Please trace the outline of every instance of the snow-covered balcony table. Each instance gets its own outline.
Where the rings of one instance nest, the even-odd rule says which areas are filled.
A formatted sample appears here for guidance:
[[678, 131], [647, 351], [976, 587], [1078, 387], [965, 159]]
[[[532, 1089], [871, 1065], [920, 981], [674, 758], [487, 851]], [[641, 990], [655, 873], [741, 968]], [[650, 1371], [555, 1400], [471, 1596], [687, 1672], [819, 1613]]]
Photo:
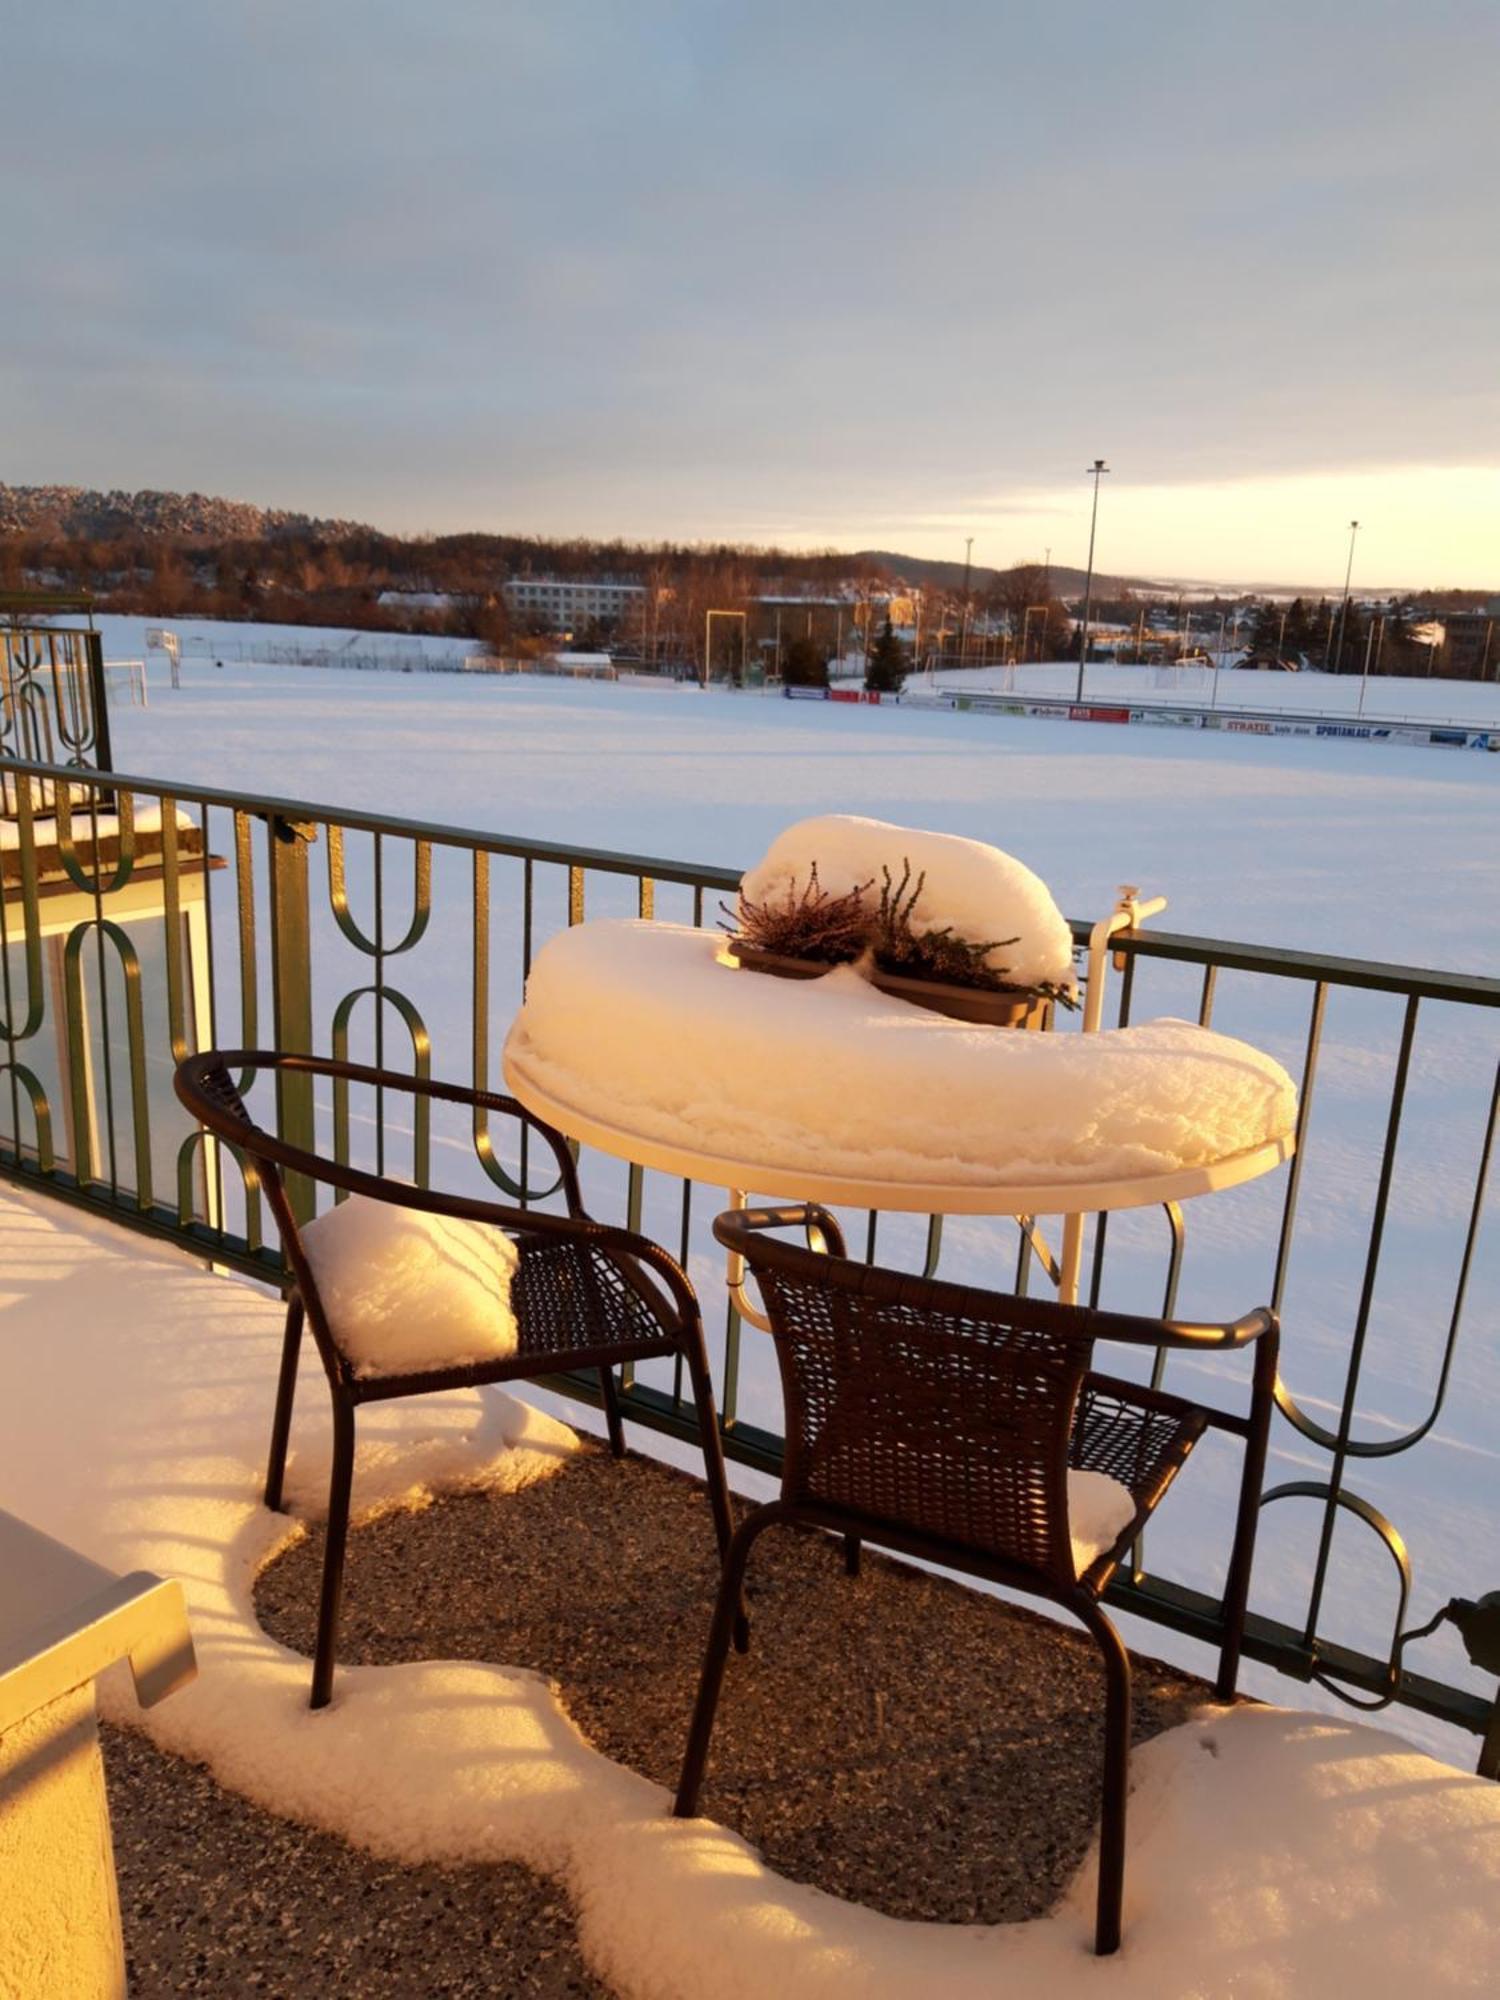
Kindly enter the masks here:
[[[363, 1404], [526, 1378], [561, 1368], [598, 1370], [613, 1456], [623, 1456], [623, 1429], [611, 1369], [661, 1355], [681, 1359], [692, 1387], [714, 1528], [721, 1555], [731, 1534], [728, 1492], [701, 1318], [693, 1288], [668, 1252], [633, 1232], [600, 1224], [585, 1214], [573, 1161], [561, 1137], [504, 1096], [344, 1062], [244, 1049], [191, 1056], [176, 1071], [177, 1096], [201, 1124], [257, 1167], [295, 1286], [289, 1300], [265, 1489], [266, 1505], [279, 1509], [304, 1323], [310, 1323], [331, 1393], [334, 1438], [325, 1552], [310, 1705], [319, 1709], [331, 1700], [354, 1469], [356, 1412]], [[522, 1119], [552, 1152], [568, 1212], [562, 1215], [445, 1193], [360, 1170], [289, 1145], [254, 1123], [239, 1093], [260, 1071], [318, 1077], [410, 1096], [419, 1107], [440, 1101]], [[339, 1191], [338, 1205], [313, 1218], [311, 1192], [317, 1184]]]
[[[1066, 1219], [1056, 1273], [1061, 1301], [1077, 1300], [1086, 1215], [1187, 1200], [1254, 1179], [1289, 1159], [1295, 1141], [1296, 1089], [1278, 1062], [1245, 1044], [1185, 1021], [1161, 1020], [1112, 1031], [1094, 1025], [1103, 968], [1091, 987], [1084, 1033], [1029, 1034], [949, 1019], [878, 991], [851, 965], [796, 984], [743, 971], [715, 932], [651, 922], [609, 920], [582, 924], [551, 939], [538, 954], [504, 1052], [505, 1082], [522, 1105], [571, 1138], [632, 1162], [725, 1190], [733, 1208], [752, 1194], [883, 1211]], [[741, 1311], [763, 1328], [766, 1323], [743, 1290], [739, 1259], [731, 1252], [729, 1276]], [[1130, 920], [1125, 911], [1098, 926], [1101, 962], [1110, 933]]]
[[[718, 1239], [751, 1265], [767, 1302], [785, 1398], [785, 1451], [780, 1496], [741, 1521], [726, 1560], [676, 1803], [678, 1817], [694, 1816], [731, 1635], [753, 1544], [768, 1527], [788, 1522], [841, 1535], [855, 1552], [861, 1540], [1047, 1599], [1077, 1617], [1101, 1648], [1107, 1676], [1102, 1824], [1095, 1932], [1096, 1952], [1110, 1954], [1120, 1945], [1131, 1708], [1130, 1658], [1100, 1602], [1106, 1586], [1205, 1430], [1215, 1426], [1243, 1441], [1242, 1466], [1232, 1552], [1227, 1569], [1217, 1695], [1228, 1702], [1235, 1693], [1277, 1368], [1278, 1325], [1264, 1308], [1227, 1325], [1197, 1325], [1109, 1313], [961, 1287], [849, 1261], [837, 1219], [824, 1209], [803, 1207], [727, 1212], [714, 1224]], [[1253, 1389], [1248, 1417], [1217, 1410], [1092, 1369], [1098, 1341], [1201, 1352], [1254, 1346]], [[819, 1251], [776, 1240], [768, 1231], [804, 1227], [822, 1239]]]

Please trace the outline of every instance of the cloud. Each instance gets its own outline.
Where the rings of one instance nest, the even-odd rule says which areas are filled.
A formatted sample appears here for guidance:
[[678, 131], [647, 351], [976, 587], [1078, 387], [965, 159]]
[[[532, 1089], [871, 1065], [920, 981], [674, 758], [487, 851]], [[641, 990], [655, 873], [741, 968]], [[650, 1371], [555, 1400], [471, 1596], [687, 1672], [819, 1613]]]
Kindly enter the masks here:
[[[1495, 456], [1500, 285], [1488, 245], [1497, 193], [1481, 5], [1264, 7], [1251, 18], [1159, 0], [1126, 11], [1085, 0], [1065, 10], [940, 6], [563, 4], [486, 10], [435, 0], [420, 23], [390, 0], [220, 8], [82, 3], [17, 19], [7, 35], [12, 94], [0, 150], [11, 205], [0, 380], [10, 410], [8, 477], [204, 488], [412, 526], [506, 525], [716, 535], [747, 519], [815, 519], [825, 539], [861, 540], [856, 521], [939, 525], [981, 496], [1020, 520], [1074, 504], [1037, 499], [1102, 450], [1152, 487], [1239, 482], [1361, 465], [1457, 465]], [[1216, 566], [1241, 559], [1243, 522]]]

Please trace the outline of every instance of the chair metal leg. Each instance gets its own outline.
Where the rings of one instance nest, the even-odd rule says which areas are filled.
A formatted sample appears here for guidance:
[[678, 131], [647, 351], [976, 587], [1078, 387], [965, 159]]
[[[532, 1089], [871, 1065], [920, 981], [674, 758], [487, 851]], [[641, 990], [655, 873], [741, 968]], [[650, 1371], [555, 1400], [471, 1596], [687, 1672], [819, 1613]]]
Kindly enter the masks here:
[[773, 1503], [748, 1515], [733, 1536], [724, 1564], [674, 1808], [675, 1817], [692, 1818], [696, 1813], [730, 1643], [742, 1599], [743, 1581], [751, 1549], [758, 1535], [782, 1517], [781, 1506]]
[[619, 1459], [623, 1457], [625, 1448], [622, 1417], [613, 1369], [605, 1365], [598, 1372], [610, 1450], [613, 1457]]
[[1227, 1574], [1223, 1610], [1224, 1634], [1216, 1683], [1216, 1697], [1225, 1703], [1233, 1699], [1236, 1691], [1273, 1408], [1279, 1344], [1278, 1332], [1273, 1330], [1257, 1340], [1249, 1431], [1245, 1443], [1241, 1485], [1234, 1540]]
[[300, 1294], [293, 1292], [288, 1303], [264, 1494], [264, 1505], [276, 1512], [283, 1508], [283, 1485], [304, 1320], [304, 1309]]
[[1106, 1672], [1105, 1737], [1095, 1948], [1097, 1956], [1109, 1955], [1118, 1950], [1121, 1939], [1129, 1758], [1131, 1731], [1131, 1668], [1128, 1654], [1117, 1630], [1096, 1604], [1080, 1610], [1103, 1655]]
[[861, 1572], [861, 1541], [857, 1535], [850, 1534], [844, 1537], [844, 1555], [846, 1574], [851, 1577], [858, 1577]]
[[[721, 1436], [719, 1432], [704, 1334], [700, 1318], [685, 1334], [682, 1349], [689, 1374], [705, 1464], [705, 1482], [710, 1502], [721, 1564], [727, 1559], [734, 1533]], [[750, 1648], [748, 1619], [742, 1597], [736, 1608], [733, 1630], [734, 1649], [743, 1654]]]
[[355, 1415], [354, 1406], [336, 1394], [333, 1401], [333, 1452], [322, 1581], [310, 1708], [318, 1709], [328, 1705], [331, 1695], [340, 1615], [353, 1474], [355, 1439]]

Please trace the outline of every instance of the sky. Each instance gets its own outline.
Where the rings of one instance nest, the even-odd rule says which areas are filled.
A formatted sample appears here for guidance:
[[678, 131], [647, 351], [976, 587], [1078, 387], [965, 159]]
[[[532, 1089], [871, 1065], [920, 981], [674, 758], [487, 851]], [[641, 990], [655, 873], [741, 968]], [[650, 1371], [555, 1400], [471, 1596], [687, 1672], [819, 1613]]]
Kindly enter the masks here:
[[1341, 584], [1352, 518], [1360, 521], [1356, 583], [1500, 585], [1500, 11], [1491, 0], [1266, 0], [1256, 7], [1056, 0], [696, 0], [430, 0], [76, 1], [48, 8], [0, 0], [8, 94], [0, 135], [5, 310], [0, 319], [0, 480], [199, 490], [422, 533], [471, 528], [894, 549], [1000, 566], [1032, 556], [1081, 565], [1087, 555], [1091, 461], [1106, 457], [1096, 560], [1108, 572], [1247, 581]]

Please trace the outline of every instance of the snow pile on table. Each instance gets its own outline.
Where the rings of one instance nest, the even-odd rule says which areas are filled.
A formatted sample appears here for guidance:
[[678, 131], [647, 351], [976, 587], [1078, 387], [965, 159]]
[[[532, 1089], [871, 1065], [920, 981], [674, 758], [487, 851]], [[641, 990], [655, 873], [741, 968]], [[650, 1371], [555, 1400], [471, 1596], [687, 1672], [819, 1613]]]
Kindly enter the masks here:
[[[536, 1672], [497, 1665], [439, 1662], [340, 1670], [331, 1709], [307, 1711], [308, 1663], [266, 1637], [252, 1616], [252, 1577], [300, 1527], [258, 1505], [258, 1486], [278, 1357], [281, 1314], [276, 1300], [101, 1224], [8, 1192], [0, 1198], [5, 1258], [0, 1316], [0, 1504], [119, 1572], [148, 1567], [183, 1580], [201, 1669], [198, 1681], [155, 1709], [138, 1714], [125, 1675], [106, 1681], [105, 1706], [263, 1805], [403, 1861], [521, 1860], [567, 1881], [590, 1963], [622, 1993], [674, 2000], [758, 2000], [777, 1990], [808, 2000], [993, 2000], [997, 1995], [1164, 2000], [1235, 1993], [1282, 2000], [1354, 1990], [1367, 2000], [1490, 1990], [1500, 1954], [1500, 1788], [1441, 1765], [1368, 1726], [1268, 1709], [1213, 1710], [1145, 1746], [1134, 1758], [1123, 1953], [1094, 1961], [1091, 1863], [1048, 1919], [991, 1929], [899, 1921], [777, 1877], [741, 1839], [708, 1821], [673, 1821], [666, 1792], [590, 1748]], [[439, 1486], [513, 1490], [564, 1462], [573, 1434], [497, 1391], [465, 1391], [362, 1412], [355, 1492], [359, 1509], [419, 1505]], [[311, 1511], [327, 1472], [326, 1394], [309, 1378], [298, 1404], [292, 1502]], [[671, 1632], [663, 1645], [698, 1645], [696, 1635]]]
[[[774, 979], [735, 968], [714, 932], [635, 920], [605, 920], [556, 934], [537, 955], [504, 1052], [508, 1075], [592, 1120], [668, 1146], [758, 1166], [920, 1185], [1079, 1183], [1176, 1172], [1232, 1158], [1292, 1132], [1296, 1089], [1279, 1063], [1243, 1043], [1182, 1021], [1162, 1020], [1091, 1035], [1027, 1033], [954, 1021], [881, 994], [849, 966], [805, 982]], [[783, 1181], [759, 1192], [795, 1191]]]
[[916, 935], [947, 929], [975, 945], [1014, 938], [1014, 943], [987, 952], [984, 963], [1017, 986], [1074, 985], [1071, 932], [1045, 883], [1019, 860], [983, 841], [834, 813], [802, 820], [780, 833], [762, 860], [742, 877], [741, 896], [754, 903], [794, 903], [808, 889], [814, 865], [822, 891], [835, 899], [868, 885], [865, 901], [878, 909], [884, 868], [898, 885], [909, 862], [912, 886], [925, 877], [910, 923]]
[[401, 1374], [508, 1358], [517, 1351], [518, 1331], [511, 1303], [511, 1285], [519, 1259], [515, 1244], [498, 1228], [472, 1221], [428, 1213], [354, 1194], [303, 1227], [302, 1238], [333, 1338], [360, 1378]]

